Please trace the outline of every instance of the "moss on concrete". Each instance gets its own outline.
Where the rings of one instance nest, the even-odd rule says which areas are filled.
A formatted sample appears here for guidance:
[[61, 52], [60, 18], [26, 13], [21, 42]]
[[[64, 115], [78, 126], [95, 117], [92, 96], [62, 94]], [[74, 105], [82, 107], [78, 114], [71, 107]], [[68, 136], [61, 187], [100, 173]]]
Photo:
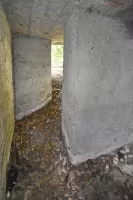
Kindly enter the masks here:
[[11, 40], [10, 29], [8, 24], [7, 19], [1, 6], [0, 7], [0, 200], [4, 199], [5, 190], [6, 174], [6, 168], [8, 163], [12, 138], [13, 133], [14, 129], [14, 115], [13, 96], [13, 90], [12, 69], [12, 59], [11, 44]]

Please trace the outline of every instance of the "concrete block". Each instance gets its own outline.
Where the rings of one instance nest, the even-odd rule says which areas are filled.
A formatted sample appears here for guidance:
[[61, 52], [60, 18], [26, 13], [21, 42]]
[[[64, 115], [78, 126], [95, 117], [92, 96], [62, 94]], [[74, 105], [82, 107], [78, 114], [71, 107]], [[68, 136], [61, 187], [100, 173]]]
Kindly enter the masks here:
[[73, 164], [75, 165], [89, 159], [93, 159], [99, 156], [110, 152], [129, 142], [133, 141], [133, 69], [132, 65], [133, 61], [133, 37], [130, 32], [120, 20], [99, 15], [95, 12], [85, 12], [81, 9], [77, 9], [69, 20], [65, 27], [64, 60], [64, 73], [63, 96], [63, 111], [62, 116], [63, 132], [70, 157]]
[[16, 119], [20, 119], [25, 116], [30, 114], [35, 111], [45, 106], [52, 98], [52, 91], [51, 68], [51, 43], [49, 40], [45, 39], [31, 38], [23, 36], [14, 36], [13, 39], [13, 50], [14, 78], [14, 82], [15, 104], [15, 109]]

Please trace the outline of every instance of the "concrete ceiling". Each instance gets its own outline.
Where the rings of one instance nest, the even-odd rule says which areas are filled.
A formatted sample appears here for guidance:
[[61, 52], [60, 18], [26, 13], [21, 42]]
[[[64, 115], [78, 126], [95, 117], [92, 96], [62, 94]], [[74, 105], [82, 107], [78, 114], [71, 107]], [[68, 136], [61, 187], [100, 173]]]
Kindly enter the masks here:
[[78, 6], [80, 6], [85, 9], [92, 8], [99, 10], [105, 13], [109, 13], [109, 14], [123, 10], [131, 6], [133, 2], [133, 0], [1, 0], [5, 11], [7, 14], [8, 18], [11, 28], [12, 33], [24, 35], [33, 37], [46, 38], [50, 39], [54, 43], [56, 44], [63, 43], [63, 27], [75, 8]]
[[4, 9], [7, 14], [8, 18], [11, 28], [12, 33], [30, 36], [42, 38], [47, 38], [51, 39], [54, 43], [62, 43], [63, 41], [63, 27], [66, 22], [68, 17], [72, 14], [74, 8], [80, 4], [82, 0], [2, 0], [2, 2]]

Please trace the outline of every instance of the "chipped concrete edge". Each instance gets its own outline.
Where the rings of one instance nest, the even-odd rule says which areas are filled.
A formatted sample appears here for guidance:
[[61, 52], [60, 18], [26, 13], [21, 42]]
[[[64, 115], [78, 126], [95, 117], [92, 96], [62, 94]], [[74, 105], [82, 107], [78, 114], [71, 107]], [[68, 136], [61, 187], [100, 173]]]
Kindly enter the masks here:
[[87, 153], [83, 155], [81, 153], [81, 155], [79, 154], [75, 156], [72, 152], [69, 145], [69, 140], [67, 136], [67, 134], [65, 130], [63, 123], [62, 125], [62, 133], [64, 138], [65, 144], [70, 160], [71, 164], [75, 166], [77, 166], [82, 163], [85, 162], [90, 159], [95, 159], [99, 157], [110, 153], [120, 148], [121, 147], [126, 145], [130, 143], [131, 141], [130, 137], [125, 144], [125, 142], [124, 142], [118, 145], [117, 143], [116, 145], [109, 148], [101, 152], [99, 152], [93, 156], [88, 151]]

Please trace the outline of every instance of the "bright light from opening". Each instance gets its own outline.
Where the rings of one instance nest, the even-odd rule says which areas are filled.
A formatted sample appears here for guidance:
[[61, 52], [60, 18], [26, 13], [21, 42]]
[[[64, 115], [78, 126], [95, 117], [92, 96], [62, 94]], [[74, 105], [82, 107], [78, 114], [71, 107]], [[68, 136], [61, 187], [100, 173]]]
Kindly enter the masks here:
[[52, 45], [51, 51], [52, 59], [52, 64], [51, 62], [52, 66], [53, 67], [63, 67], [63, 45]]

